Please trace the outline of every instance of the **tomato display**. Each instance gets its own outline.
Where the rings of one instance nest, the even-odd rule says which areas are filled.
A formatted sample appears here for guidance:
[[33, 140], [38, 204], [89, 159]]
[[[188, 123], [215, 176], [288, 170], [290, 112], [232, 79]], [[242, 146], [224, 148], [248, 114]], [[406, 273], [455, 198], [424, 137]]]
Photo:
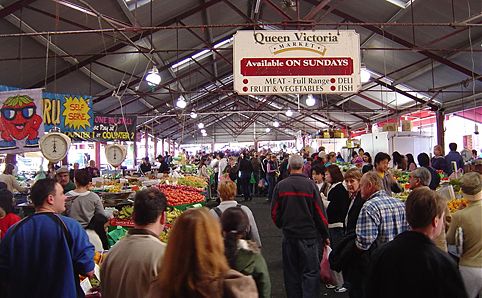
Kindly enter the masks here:
[[203, 202], [205, 200], [205, 196], [201, 192], [201, 191], [195, 188], [187, 186], [173, 185], [166, 185], [162, 184], [157, 187], [163, 192], [167, 199], [168, 206], [173, 206]]

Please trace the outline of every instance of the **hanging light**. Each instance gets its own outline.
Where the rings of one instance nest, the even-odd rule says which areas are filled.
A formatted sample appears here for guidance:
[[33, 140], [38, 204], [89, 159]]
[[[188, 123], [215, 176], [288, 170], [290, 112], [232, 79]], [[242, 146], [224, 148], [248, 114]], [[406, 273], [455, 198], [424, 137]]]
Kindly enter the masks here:
[[293, 115], [293, 111], [290, 109], [288, 109], [285, 114], [287, 115], [285, 116], [292, 117]]
[[201, 129], [201, 132], [202, 134], [206, 134], [207, 133], [205, 129]]
[[308, 94], [308, 95], [305, 101], [306, 105], [312, 107], [310, 106], [314, 106], [316, 103], [316, 101], [312, 94]]
[[202, 133], [202, 136], [205, 137], [207, 136], [207, 133]]
[[197, 117], [197, 113], [195, 113], [194, 111], [190, 113], [190, 117], [193, 119], [196, 119]]
[[203, 123], [199, 123], [198, 126], [199, 129], [203, 129], [204, 128], [204, 124]]
[[149, 71], [148, 72], [145, 79], [147, 82], [149, 86], [158, 86], [161, 81], [161, 77], [158, 70], [154, 65], [153, 68]]
[[371, 76], [371, 73], [369, 72], [364, 64], [361, 65], [360, 74], [360, 78], [362, 83], [366, 83], [370, 80]]
[[274, 121], [273, 124], [274, 127], [277, 128], [281, 125], [280, 124], [278, 121]]
[[180, 97], [179, 98], [176, 103], [176, 105], [178, 108], [183, 109], [187, 106], [187, 103], [182, 96]]
[[269, 133], [271, 130], [269, 127], [265, 129], [266, 133]]

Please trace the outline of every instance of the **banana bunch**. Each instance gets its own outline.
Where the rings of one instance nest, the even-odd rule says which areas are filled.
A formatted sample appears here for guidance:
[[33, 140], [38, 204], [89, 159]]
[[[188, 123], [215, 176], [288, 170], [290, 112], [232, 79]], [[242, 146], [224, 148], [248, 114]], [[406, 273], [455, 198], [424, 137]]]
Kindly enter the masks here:
[[177, 219], [182, 213], [183, 212], [175, 208], [172, 208], [172, 210], [168, 210], [166, 213], [166, 223], [169, 224], [173, 224], [176, 219]]
[[164, 230], [160, 235], [159, 238], [163, 243], [167, 243], [168, 241], [169, 232], [168, 230]]
[[133, 206], [124, 206], [118, 214], [118, 218], [121, 219], [130, 219], [132, 218], [133, 210]]

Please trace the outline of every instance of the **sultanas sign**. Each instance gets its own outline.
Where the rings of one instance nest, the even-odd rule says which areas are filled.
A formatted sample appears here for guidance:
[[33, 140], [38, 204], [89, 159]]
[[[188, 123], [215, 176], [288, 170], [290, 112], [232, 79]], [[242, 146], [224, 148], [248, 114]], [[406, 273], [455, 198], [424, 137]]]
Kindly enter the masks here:
[[357, 92], [361, 86], [360, 79], [360, 48], [359, 35], [353, 30], [338, 31], [334, 30], [324, 30], [322, 31], [238, 31], [234, 37], [234, 90], [240, 94], [277, 94], [350, 93]]

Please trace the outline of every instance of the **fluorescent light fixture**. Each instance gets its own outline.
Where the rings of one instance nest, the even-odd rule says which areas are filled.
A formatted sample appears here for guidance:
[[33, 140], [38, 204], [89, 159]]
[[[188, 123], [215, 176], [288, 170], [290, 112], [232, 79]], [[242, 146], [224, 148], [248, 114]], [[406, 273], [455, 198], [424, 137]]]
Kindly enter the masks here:
[[[193, 62], [193, 60], [197, 60], [198, 61], [207, 57], [213, 54], [213, 51], [209, 50], [210, 49], [206, 49], [199, 52], [198, 52], [189, 57], [186, 58], [172, 65], [171, 68], [174, 70], [179, 70]], [[234, 39], [235, 38], [231, 37], [227, 39], [226, 39], [215, 44], [213, 47], [215, 49], [231, 45]]]
[[179, 98], [176, 103], [176, 105], [178, 108], [183, 109], [187, 106], [187, 103], [182, 96], [180, 97]]
[[271, 130], [269, 127], [265, 129], [266, 133], [269, 133]]
[[161, 81], [161, 77], [158, 70], [154, 65], [153, 67], [148, 73], [145, 79], [147, 82], [149, 86], [158, 86]]
[[192, 112], [191, 111], [190, 116], [192, 119], [196, 119], [197, 117], [197, 113], [196, 112]]
[[204, 128], [204, 124], [203, 123], [199, 123], [198, 126], [199, 129], [203, 129]]
[[386, 1], [399, 7], [403, 9], [405, 9], [409, 7], [415, 0], [386, 0]]
[[312, 94], [308, 94], [308, 95], [305, 101], [306, 105], [310, 107], [315, 105], [316, 103], [316, 101]]
[[287, 115], [285, 116], [292, 117], [293, 115], [293, 111], [290, 109], [288, 109], [285, 114]]
[[277, 128], [281, 125], [280, 124], [278, 121], [274, 121], [273, 124], [274, 127]]
[[362, 64], [361, 66], [360, 73], [360, 78], [362, 83], [366, 83], [370, 80], [371, 76], [371, 74], [368, 70], [365, 65]]

